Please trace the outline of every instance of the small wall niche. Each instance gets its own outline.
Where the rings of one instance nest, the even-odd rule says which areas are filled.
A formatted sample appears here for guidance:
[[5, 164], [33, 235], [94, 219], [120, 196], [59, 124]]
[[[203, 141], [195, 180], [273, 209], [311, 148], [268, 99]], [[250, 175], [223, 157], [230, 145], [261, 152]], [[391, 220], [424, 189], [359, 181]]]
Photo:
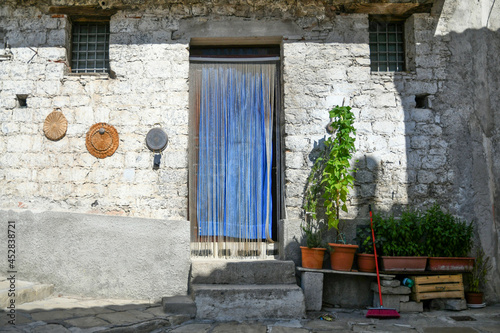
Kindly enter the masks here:
[[416, 108], [425, 109], [430, 109], [431, 107], [431, 102], [429, 98], [430, 95], [428, 94], [420, 94], [422, 95], [417, 95], [415, 96]]
[[19, 108], [26, 108], [28, 107], [27, 100], [28, 95], [18, 95], [20, 94], [16, 95], [17, 99], [17, 103]]

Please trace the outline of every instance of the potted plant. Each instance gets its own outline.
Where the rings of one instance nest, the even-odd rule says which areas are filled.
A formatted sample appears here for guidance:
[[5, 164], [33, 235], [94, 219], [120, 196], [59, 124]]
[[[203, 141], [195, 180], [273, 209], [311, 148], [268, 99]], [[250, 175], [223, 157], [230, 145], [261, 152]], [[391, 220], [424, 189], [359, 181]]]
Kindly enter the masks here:
[[435, 204], [426, 211], [422, 223], [422, 230], [425, 241], [425, 253], [429, 256], [428, 269], [432, 271], [469, 271], [473, 268], [474, 258], [467, 256], [473, 245], [473, 225], [454, 217], [448, 212], [443, 212], [439, 206]]
[[306, 268], [319, 269], [323, 268], [324, 256], [326, 249], [323, 245], [322, 234], [322, 226], [318, 224], [311, 223], [308, 218], [305, 227], [303, 224], [302, 229], [304, 233], [306, 241], [306, 246], [300, 246], [301, 250], [302, 260], [302, 267]]
[[[375, 272], [376, 267], [375, 258], [373, 247], [373, 242], [371, 233], [371, 229], [367, 226], [358, 226], [356, 229], [356, 238], [354, 239], [358, 244], [359, 248], [359, 252], [357, 255], [357, 260], [358, 270], [362, 272]], [[376, 239], [377, 248], [379, 246], [379, 239]]]
[[411, 210], [407, 210], [402, 213], [401, 219], [396, 219], [392, 216], [383, 218], [381, 215], [375, 213], [373, 221], [375, 234], [382, 245], [380, 250], [381, 256], [381, 266], [383, 271], [425, 271], [427, 259], [423, 254], [424, 252], [422, 234], [422, 230], [419, 221], [422, 215], [417, 211]]
[[347, 212], [347, 196], [354, 183], [354, 177], [350, 174], [353, 170], [350, 165], [355, 149], [354, 143], [356, 139], [352, 136], [356, 133], [354, 126], [354, 115], [349, 106], [337, 106], [328, 112], [331, 120], [329, 126], [333, 133], [325, 141], [325, 149], [320, 157], [315, 160], [309, 179], [305, 197], [306, 201], [305, 207], [307, 211], [316, 213], [318, 206], [322, 206], [329, 230], [333, 228], [337, 230], [336, 243], [329, 243], [331, 250], [331, 263], [332, 269], [350, 271], [354, 258], [354, 254], [358, 246], [346, 244], [344, 234], [339, 230], [340, 210]]
[[483, 304], [484, 294], [483, 292], [485, 284], [487, 281], [487, 275], [492, 266], [489, 262], [490, 258], [486, 256], [483, 250], [480, 247], [476, 252], [475, 262], [470, 273], [466, 277], [467, 284], [468, 286], [465, 295], [468, 304]]

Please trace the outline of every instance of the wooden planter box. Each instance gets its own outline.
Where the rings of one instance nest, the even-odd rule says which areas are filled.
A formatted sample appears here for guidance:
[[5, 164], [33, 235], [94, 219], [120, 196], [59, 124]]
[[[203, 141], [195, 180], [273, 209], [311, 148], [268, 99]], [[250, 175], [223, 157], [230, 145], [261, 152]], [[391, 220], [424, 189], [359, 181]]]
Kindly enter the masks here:
[[415, 285], [412, 288], [412, 299], [418, 302], [424, 300], [442, 298], [457, 298], [464, 299], [464, 287], [461, 273], [456, 275], [447, 275], [425, 276], [414, 276], [411, 278], [415, 281]]

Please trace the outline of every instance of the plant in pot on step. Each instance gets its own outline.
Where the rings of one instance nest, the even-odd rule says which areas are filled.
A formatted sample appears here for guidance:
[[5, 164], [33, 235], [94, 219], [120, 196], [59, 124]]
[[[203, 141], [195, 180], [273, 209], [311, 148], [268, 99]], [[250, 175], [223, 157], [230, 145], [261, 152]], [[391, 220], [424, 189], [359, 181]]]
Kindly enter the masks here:
[[[362, 272], [375, 272], [376, 268], [375, 257], [374, 253], [372, 236], [370, 226], [363, 225], [356, 228], [356, 238], [354, 239], [357, 243], [359, 247], [359, 253], [357, 254], [357, 258], [358, 270]], [[379, 248], [381, 244], [379, 239], [377, 237], [376, 242], [377, 248]]]
[[306, 215], [307, 224], [302, 226], [306, 241], [306, 246], [300, 246], [301, 250], [302, 260], [302, 267], [306, 268], [321, 269], [323, 266], [324, 259], [324, 255], [326, 251], [326, 247], [323, 245], [322, 234], [323, 234], [322, 230], [323, 228], [320, 223], [311, 223]]
[[323, 265], [326, 248], [324, 245], [323, 240], [324, 223], [318, 221], [316, 211], [320, 197], [320, 192], [321, 188], [318, 182], [318, 175], [322, 172], [321, 168], [321, 164], [318, 160], [322, 160], [322, 156], [318, 157], [313, 166], [310, 174], [307, 180], [303, 207], [304, 211], [305, 223], [302, 227], [306, 243], [306, 246], [300, 246], [302, 258], [302, 267], [308, 268], [321, 269]]
[[332, 269], [350, 271], [354, 258], [354, 254], [358, 246], [346, 244], [343, 232], [339, 230], [340, 210], [347, 212], [347, 196], [354, 183], [354, 177], [350, 174], [353, 170], [350, 165], [355, 149], [355, 140], [354, 115], [349, 106], [337, 106], [328, 112], [331, 120], [329, 127], [333, 133], [325, 141], [325, 148], [321, 156], [315, 160], [310, 177], [308, 179], [308, 186], [306, 187], [305, 206], [306, 211], [311, 212], [316, 216], [317, 208], [321, 206], [327, 222], [328, 229], [337, 229], [336, 243], [329, 243], [331, 250], [331, 259]]
[[468, 305], [475, 304], [483, 305], [484, 291], [483, 293], [484, 287], [487, 281], [487, 275], [492, 266], [489, 261], [490, 257], [486, 256], [483, 250], [480, 247], [476, 252], [475, 262], [471, 271], [466, 277], [467, 285], [467, 291], [465, 295]]

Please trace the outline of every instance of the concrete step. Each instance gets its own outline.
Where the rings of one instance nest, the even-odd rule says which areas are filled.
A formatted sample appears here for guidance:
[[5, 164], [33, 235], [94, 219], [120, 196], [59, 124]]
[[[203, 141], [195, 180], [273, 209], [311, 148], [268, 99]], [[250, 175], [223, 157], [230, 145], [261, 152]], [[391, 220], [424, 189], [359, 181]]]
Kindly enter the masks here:
[[192, 260], [191, 284], [285, 284], [296, 284], [295, 271], [295, 266], [293, 261], [263, 260], [253, 261], [209, 260]]
[[[0, 279], [0, 308], [7, 308], [11, 302], [11, 298], [15, 300], [15, 305], [17, 306], [21, 304], [41, 300], [50, 296], [54, 291], [54, 285], [40, 284], [24, 281], [12, 279], [9, 279], [9, 276], [5, 277], [1, 276]], [[15, 293], [15, 297], [11, 297], [13, 293]]]
[[305, 317], [305, 308], [304, 295], [301, 288], [294, 284], [243, 285], [239, 284], [218, 285], [214, 284], [193, 284], [192, 291], [196, 306], [196, 319], [232, 320], [282, 319], [298, 319]]

